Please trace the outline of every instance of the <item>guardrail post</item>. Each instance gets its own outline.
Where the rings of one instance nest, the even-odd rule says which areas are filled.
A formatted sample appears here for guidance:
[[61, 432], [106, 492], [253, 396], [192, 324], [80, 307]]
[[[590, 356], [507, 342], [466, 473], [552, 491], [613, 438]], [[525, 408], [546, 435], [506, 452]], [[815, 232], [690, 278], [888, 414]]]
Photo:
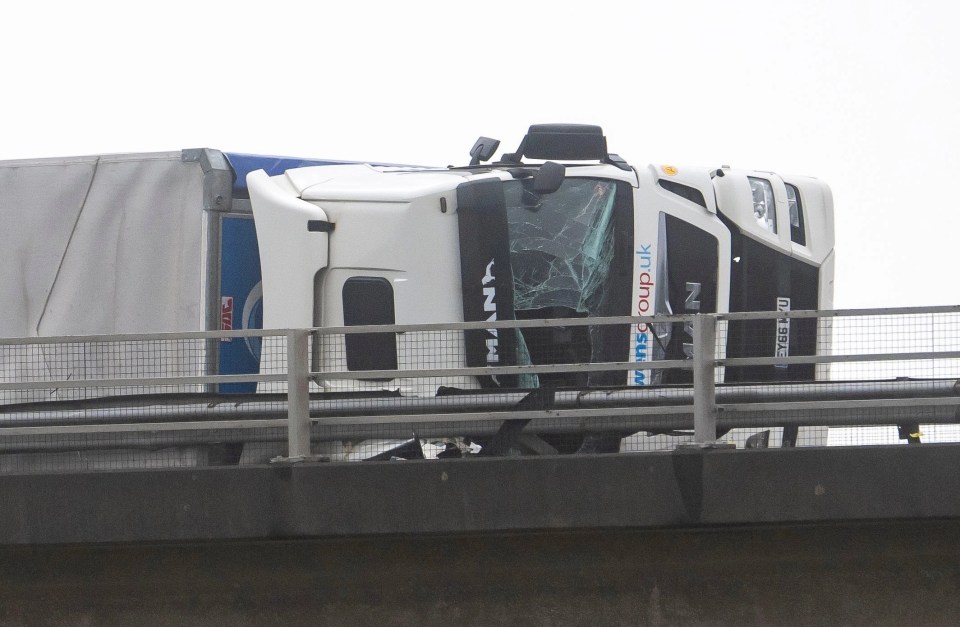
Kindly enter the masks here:
[[717, 440], [716, 423], [717, 416], [715, 390], [716, 334], [716, 316], [708, 314], [698, 314], [693, 319], [693, 342], [694, 424], [695, 440], [696, 444], [711, 444]]
[[309, 332], [305, 330], [297, 330], [287, 333], [288, 383], [288, 458], [306, 458], [310, 456], [309, 381], [309, 373], [308, 346]]

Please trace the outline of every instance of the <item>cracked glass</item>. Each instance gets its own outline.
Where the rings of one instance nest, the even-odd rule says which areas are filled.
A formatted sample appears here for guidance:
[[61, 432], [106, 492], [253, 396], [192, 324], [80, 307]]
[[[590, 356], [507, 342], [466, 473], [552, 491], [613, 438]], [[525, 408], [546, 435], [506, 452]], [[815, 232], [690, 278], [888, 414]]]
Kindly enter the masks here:
[[614, 210], [616, 191], [616, 182], [584, 178], [567, 178], [556, 192], [542, 196], [532, 192], [532, 179], [505, 182], [511, 263], [514, 279], [514, 310], [557, 308], [581, 315], [600, 316], [614, 255]]

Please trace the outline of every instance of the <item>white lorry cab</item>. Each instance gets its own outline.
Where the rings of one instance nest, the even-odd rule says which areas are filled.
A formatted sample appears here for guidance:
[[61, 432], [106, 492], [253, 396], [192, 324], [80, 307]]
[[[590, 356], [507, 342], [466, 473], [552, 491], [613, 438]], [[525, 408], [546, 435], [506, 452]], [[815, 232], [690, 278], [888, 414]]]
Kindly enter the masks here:
[[[258, 169], [246, 177], [260, 251], [264, 328], [335, 327], [361, 325], [815, 309], [832, 308], [834, 232], [830, 187], [816, 179], [745, 170], [654, 165], [635, 167], [609, 151], [600, 126], [554, 124], [531, 126], [517, 150], [490, 162], [500, 142], [482, 136], [473, 147], [469, 166], [438, 169], [352, 164], [293, 168], [273, 177]], [[635, 371], [542, 375], [535, 382], [514, 377], [484, 377], [443, 382], [457, 388], [554, 386], [643, 385], [688, 382], [689, 370], [651, 370], [648, 361], [690, 357], [690, 325], [672, 323], [609, 327], [526, 328], [518, 332], [478, 331], [437, 337], [435, 349], [407, 344], [403, 334], [358, 335], [346, 340], [324, 339], [315, 354], [315, 370], [397, 370], [397, 378], [372, 382], [340, 379], [320, 382], [326, 391], [373, 388], [428, 395], [437, 392], [401, 375], [410, 368], [636, 361]], [[770, 321], [730, 324], [726, 331], [726, 357], [815, 354], [816, 320], [798, 320], [785, 332]], [[726, 368], [726, 381], [802, 380], [814, 378], [813, 366]]]

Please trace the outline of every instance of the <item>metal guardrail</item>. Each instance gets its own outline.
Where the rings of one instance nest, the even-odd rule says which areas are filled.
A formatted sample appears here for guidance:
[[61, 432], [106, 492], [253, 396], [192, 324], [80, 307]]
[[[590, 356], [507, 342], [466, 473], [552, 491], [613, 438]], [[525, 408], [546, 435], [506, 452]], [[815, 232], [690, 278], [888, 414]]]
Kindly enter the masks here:
[[[24, 450], [42, 450], [40, 439], [102, 436], [99, 446], [109, 446], [108, 434], [153, 434], [156, 442], [165, 442], [162, 433], [216, 433], [220, 442], [224, 431], [286, 430], [287, 458], [302, 459], [312, 455], [311, 441], [406, 433], [457, 433], [456, 423], [471, 423], [472, 433], [493, 433], [506, 421], [531, 420], [531, 428], [565, 432], [596, 429], [693, 429], [693, 442], [706, 447], [717, 440], [718, 428], [807, 425], [913, 424], [921, 420], [937, 423], [960, 423], [956, 413], [960, 400], [953, 387], [954, 360], [960, 360], [960, 306], [869, 310], [775, 312], [535, 320], [258, 331], [229, 331], [0, 339], [0, 395], [88, 390], [86, 398], [0, 404], [0, 453], [3, 439], [21, 438]], [[428, 367], [407, 366], [399, 370], [324, 370], [311, 367], [311, 343], [358, 333], [390, 333], [399, 336], [497, 329], [565, 329], [639, 324], [679, 325], [690, 332], [689, 359], [660, 359], [639, 364], [633, 361], [468, 367], [454, 348], [449, 359], [433, 359]], [[691, 370], [692, 385], [641, 389], [556, 391], [548, 406], [525, 406], [528, 391], [465, 394], [459, 407], [443, 398], [319, 398], [310, 390], [319, 381], [369, 384], [381, 379], [461, 379], [482, 376], [630, 371], [641, 368], [646, 371]], [[904, 394], [893, 389], [909, 387], [905, 380], [882, 389], [855, 381], [846, 381], [846, 392], [835, 384], [774, 382], [749, 386], [722, 383], [724, 369], [908, 361], [950, 362], [946, 376], [934, 367], [931, 378], [948, 380], [934, 392], [920, 385]], [[727, 357], [725, 340], [730, 323], [782, 320], [818, 319], [820, 327], [814, 355]], [[230, 384], [237, 383], [281, 384], [285, 398], [272, 397], [269, 404], [254, 397], [230, 409], [216, 402], [207, 411], [180, 405], [163, 405], [164, 392], [151, 392], [153, 404], [128, 415], [115, 408], [131, 390]], [[204, 374], [202, 351], [210, 340], [233, 341], [252, 337], [274, 343], [279, 360], [260, 374]], [[862, 318], [866, 343], [879, 322], [891, 329], [907, 321], [899, 349], [858, 352], [844, 351], [836, 330], [822, 323]], [[20, 371], [32, 372], [30, 360], [43, 357], [42, 371], [49, 375], [60, 367], [44, 351], [61, 352], [104, 376], [19, 376]], [[109, 351], [132, 344], [144, 349], [133, 357], [150, 361], [147, 371], [174, 373], [156, 376], [123, 372], [125, 353]], [[823, 398], [797, 400], [797, 388], [822, 389]], [[921, 327], [929, 316], [933, 332], [931, 350], [914, 350], [932, 338]], [[196, 349], [185, 367], [171, 367], [168, 361]], [[90, 401], [98, 396], [111, 396], [113, 407]], [[101, 368], [102, 363], [120, 363], [119, 368]], [[39, 424], [23, 423], [33, 415]], [[183, 409], [182, 419], [170, 408]], [[131, 440], [111, 440], [129, 446]]]

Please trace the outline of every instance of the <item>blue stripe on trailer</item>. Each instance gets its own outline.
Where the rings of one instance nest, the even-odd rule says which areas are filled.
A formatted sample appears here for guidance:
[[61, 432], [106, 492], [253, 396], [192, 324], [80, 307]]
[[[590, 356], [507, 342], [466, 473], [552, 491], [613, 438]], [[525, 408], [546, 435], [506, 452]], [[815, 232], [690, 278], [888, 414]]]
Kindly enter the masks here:
[[346, 161], [258, 155], [241, 153], [224, 153], [234, 172], [233, 198], [249, 198], [246, 182], [246, 176], [250, 172], [262, 169], [272, 176], [281, 174], [290, 169], [302, 167], [330, 165], [339, 165], [363, 162]]

